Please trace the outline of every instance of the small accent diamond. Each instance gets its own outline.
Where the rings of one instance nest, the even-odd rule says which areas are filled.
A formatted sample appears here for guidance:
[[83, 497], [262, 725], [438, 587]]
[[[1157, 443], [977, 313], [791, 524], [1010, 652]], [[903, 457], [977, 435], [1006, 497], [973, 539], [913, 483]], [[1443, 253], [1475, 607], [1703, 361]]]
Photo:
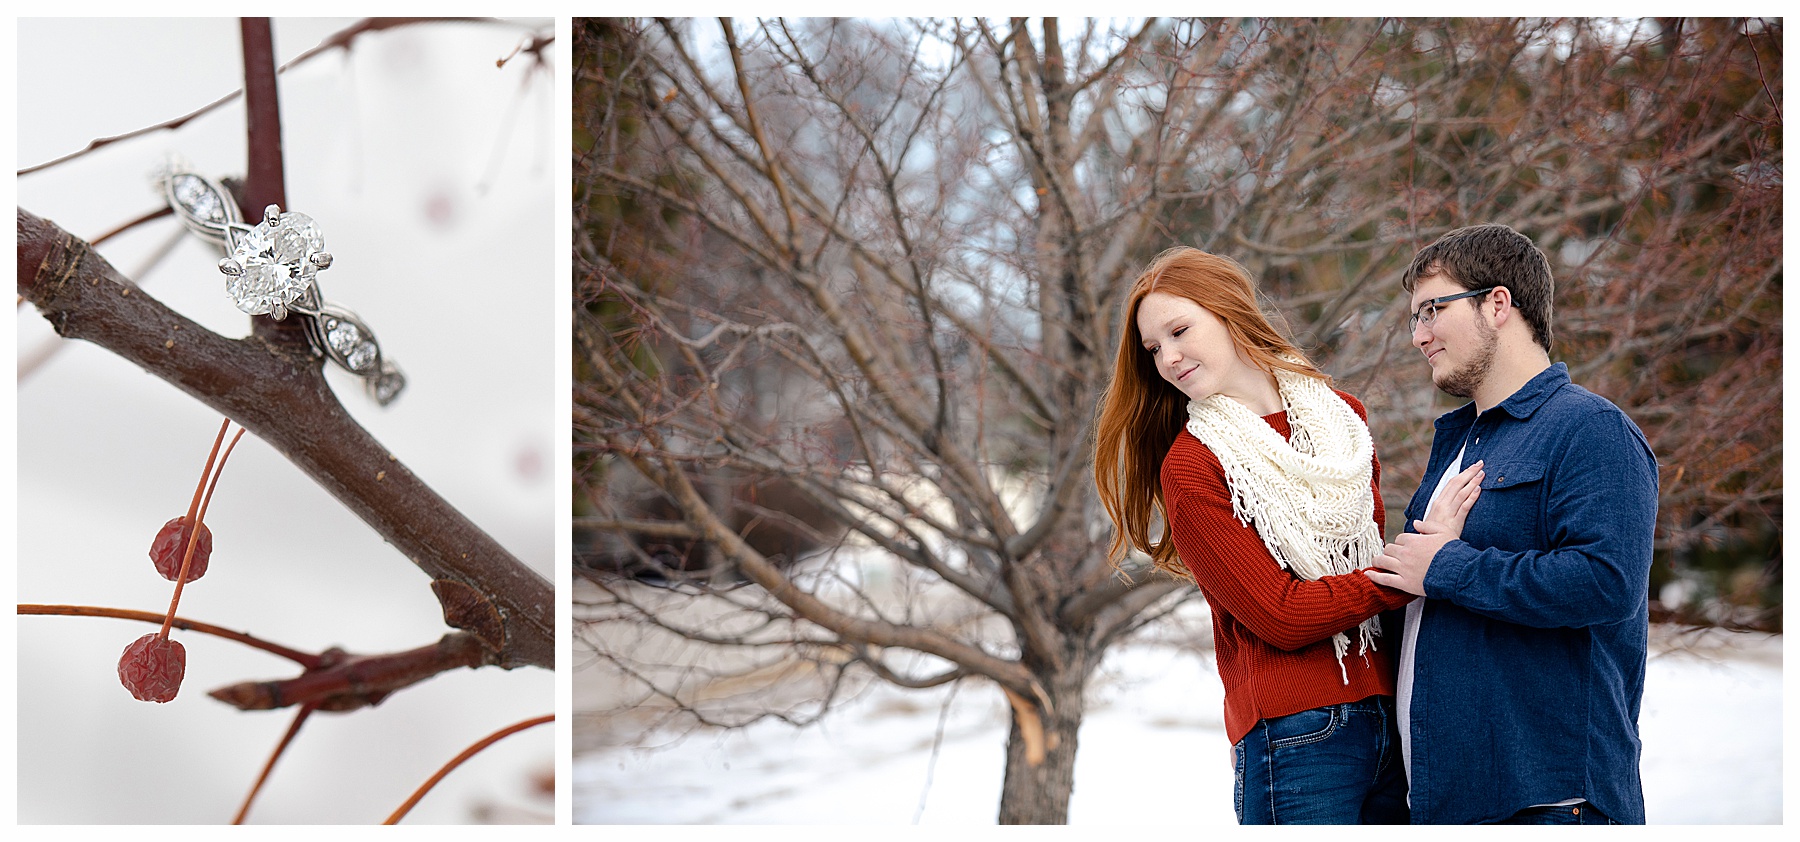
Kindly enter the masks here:
[[371, 375], [366, 382], [367, 388], [380, 405], [384, 406], [394, 400], [405, 385], [405, 379], [399, 370], [390, 363], [384, 363], [382, 370], [379, 374]]
[[355, 324], [327, 316], [325, 323], [327, 339], [333, 349], [341, 355], [346, 355], [355, 348], [362, 338], [361, 332]]
[[346, 361], [351, 370], [360, 373], [376, 360], [378, 349], [373, 342], [364, 341], [360, 344], [350, 353], [346, 355]]
[[332, 317], [326, 317], [324, 325], [327, 342], [336, 355], [342, 358], [349, 369], [360, 373], [374, 362], [378, 354], [378, 348], [359, 326], [348, 321]]
[[222, 199], [203, 178], [190, 173], [177, 173], [172, 178], [173, 197], [195, 218], [212, 223], [223, 224], [227, 218]]

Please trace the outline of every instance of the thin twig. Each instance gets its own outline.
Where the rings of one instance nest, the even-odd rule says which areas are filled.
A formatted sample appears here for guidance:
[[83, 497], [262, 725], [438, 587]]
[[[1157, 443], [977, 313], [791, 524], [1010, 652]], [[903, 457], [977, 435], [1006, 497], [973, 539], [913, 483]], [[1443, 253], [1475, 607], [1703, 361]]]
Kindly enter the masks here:
[[98, 246], [106, 241], [135, 227], [162, 217], [172, 215], [173, 211], [172, 207], [166, 205], [141, 215], [118, 226], [89, 241], [91, 245]]
[[441, 768], [422, 785], [382, 823], [390, 825], [396, 824], [440, 781], [458, 766], [497, 741], [514, 733], [542, 724], [554, 721], [555, 715], [551, 714], [528, 719], [501, 729], [479, 740], [454, 758]]
[[[190, 509], [188, 524], [188, 534], [169, 609], [160, 635], [166, 639], [170, 622], [174, 617], [184, 585], [188, 578], [188, 574], [204, 523], [204, 514], [218, 478], [231, 451], [245, 431], [241, 428], [219, 460], [217, 469], [213, 471], [210, 454], [207, 464], [212, 482], [206, 485], [206, 490], [197, 513]], [[228, 418], [222, 424], [219, 436], [221, 440], [230, 422]], [[213, 453], [217, 452], [219, 441], [215, 440]], [[207, 484], [207, 476], [202, 476], [202, 483]]]
[[188, 533], [182, 543], [183, 556], [177, 572], [176, 582], [171, 601], [158, 635], [159, 639], [166, 639], [177, 608], [182, 588], [193, 555], [197, 547], [200, 527], [198, 514], [204, 490], [230, 422], [230, 418], [224, 418], [205, 463], [202, 473], [184, 519]]
[[270, 774], [275, 764], [309, 716], [316, 709], [315, 705], [308, 704], [301, 707], [264, 766], [233, 820], [231, 824], [238, 825], [243, 824], [251, 805]]
[[[48, 161], [19, 170], [15, 175], [22, 176], [41, 171], [83, 157], [109, 145], [159, 131], [178, 129], [195, 119], [235, 100], [245, 93], [241, 87], [190, 113], [155, 125], [147, 126], [117, 135], [93, 140], [84, 148]], [[328, 37], [318, 45], [297, 56], [279, 68], [277, 72], [284, 72], [329, 50], [340, 48], [348, 50], [356, 37], [364, 33], [413, 24], [439, 22], [485, 22], [493, 19], [444, 17], [440, 18], [368, 18]]]
[[[321, 657], [257, 638], [247, 633], [237, 632], [207, 623], [176, 617], [171, 624], [172, 628], [206, 634], [241, 643], [290, 660], [307, 669], [317, 667]], [[131, 620], [160, 624], [164, 622], [166, 616], [160, 612], [65, 604], [34, 604], [22, 603], [17, 605], [17, 615], [87, 616]]]
[[925, 780], [921, 792], [918, 806], [913, 818], [913, 824], [917, 825], [924, 812], [947, 727], [947, 720], [961, 683], [957, 682], [950, 685], [950, 689], [942, 706], [934, 734], [926, 771]]

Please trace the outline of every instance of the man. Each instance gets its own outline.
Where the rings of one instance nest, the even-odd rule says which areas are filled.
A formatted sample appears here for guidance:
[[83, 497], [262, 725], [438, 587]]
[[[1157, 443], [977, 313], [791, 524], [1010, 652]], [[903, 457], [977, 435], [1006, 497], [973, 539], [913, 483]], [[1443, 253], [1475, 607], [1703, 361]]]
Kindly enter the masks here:
[[[1657, 463], [1641, 431], [1615, 405], [1570, 382], [1566, 364], [1550, 362], [1553, 281], [1547, 260], [1528, 238], [1503, 225], [1480, 225], [1452, 231], [1418, 253], [1402, 279], [1410, 298], [1412, 343], [1426, 356], [1436, 387], [1472, 402], [1437, 419], [1426, 479], [1406, 509], [1407, 532], [1387, 547], [1368, 574], [1375, 582], [1424, 596], [1407, 607], [1400, 652], [1398, 711], [1413, 823], [1644, 823], [1638, 726], [1647, 650], [1649, 576], [1657, 502]], [[1478, 496], [1459, 533], [1421, 521], [1436, 493], [1464, 468], [1481, 462]]]

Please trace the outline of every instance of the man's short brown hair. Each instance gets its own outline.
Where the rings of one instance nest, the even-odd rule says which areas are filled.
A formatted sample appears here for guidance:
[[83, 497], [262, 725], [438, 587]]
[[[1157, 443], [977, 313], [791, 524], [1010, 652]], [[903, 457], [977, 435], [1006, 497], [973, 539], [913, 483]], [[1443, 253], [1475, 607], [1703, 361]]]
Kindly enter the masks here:
[[1553, 338], [1552, 323], [1554, 284], [1548, 260], [1529, 238], [1503, 224], [1484, 224], [1452, 230], [1418, 252], [1402, 278], [1403, 287], [1410, 295], [1422, 279], [1440, 275], [1465, 290], [1498, 287], [1507, 287], [1515, 306], [1531, 328], [1534, 340], [1548, 352]]

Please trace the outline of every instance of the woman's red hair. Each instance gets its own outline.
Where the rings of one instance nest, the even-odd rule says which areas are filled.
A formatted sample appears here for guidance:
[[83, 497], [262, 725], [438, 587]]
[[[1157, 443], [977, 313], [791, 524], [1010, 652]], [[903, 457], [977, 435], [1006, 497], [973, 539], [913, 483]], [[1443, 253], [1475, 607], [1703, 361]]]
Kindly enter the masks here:
[[[1116, 529], [1107, 554], [1115, 567], [1131, 547], [1148, 553], [1156, 567], [1188, 580], [1192, 577], [1176, 555], [1164, 504], [1160, 474], [1162, 462], [1187, 422], [1188, 397], [1160, 376], [1151, 353], [1144, 348], [1136, 318], [1143, 297], [1156, 291], [1188, 299], [1220, 319], [1243, 354], [1262, 370], [1286, 369], [1330, 382], [1269, 320], [1257, 303], [1254, 280], [1237, 261], [1186, 246], [1163, 251], [1136, 280], [1123, 304], [1115, 371], [1097, 412], [1094, 472], [1098, 495]], [[1154, 517], [1163, 518], [1160, 540], [1152, 544], [1148, 537]]]

